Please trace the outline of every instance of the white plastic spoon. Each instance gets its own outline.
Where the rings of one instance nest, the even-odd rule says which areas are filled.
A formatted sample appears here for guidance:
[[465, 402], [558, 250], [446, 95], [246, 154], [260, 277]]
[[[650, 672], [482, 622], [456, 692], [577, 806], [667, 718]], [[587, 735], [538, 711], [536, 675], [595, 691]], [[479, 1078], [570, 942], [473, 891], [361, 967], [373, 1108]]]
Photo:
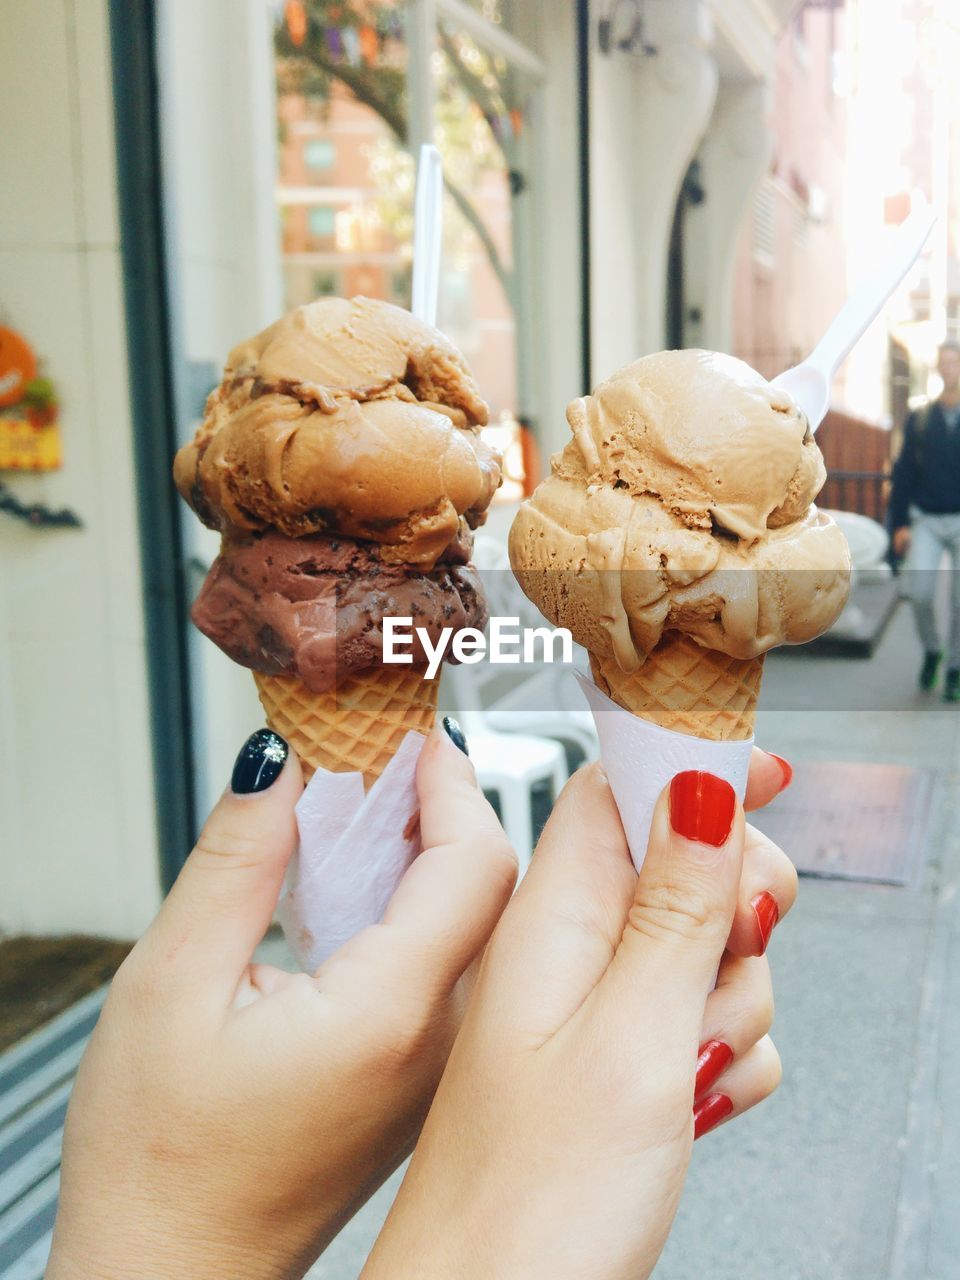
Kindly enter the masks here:
[[414, 253], [411, 309], [414, 316], [432, 326], [436, 325], [439, 287], [442, 232], [442, 209], [443, 179], [441, 158], [438, 149], [433, 144], [422, 144], [418, 161], [415, 201]]
[[924, 204], [912, 212], [896, 233], [894, 248], [888, 258], [861, 283], [842, 308], [813, 352], [799, 365], [772, 379], [772, 385], [787, 390], [805, 414], [814, 433], [825, 418], [829, 406], [831, 385], [835, 373], [857, 342], [880, 312], [918, 257], [936, 221], [937, 214]]

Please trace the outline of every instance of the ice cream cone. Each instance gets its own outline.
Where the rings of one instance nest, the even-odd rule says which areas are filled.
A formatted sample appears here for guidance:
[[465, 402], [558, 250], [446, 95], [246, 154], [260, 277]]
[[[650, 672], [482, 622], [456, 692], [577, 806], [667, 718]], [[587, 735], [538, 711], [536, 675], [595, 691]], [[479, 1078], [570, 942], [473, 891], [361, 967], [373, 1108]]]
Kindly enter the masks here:
[[704, 648], [679, 632], [667, 632], [636, 672], [626, 673], [613, 657], [601, 660], [591, 655], [591, 667], [595, 682], [617, 704], [645, 720], [673, 731], [712, 741], [741, 741], [752, 737], [763, 666], [763, 656], [744, 660]]
[[362, 772], [368, 791], [393, 757], [408, 731], [428, 734], [435, 720], [439, 681], [426, 679], [424, 668], [385, 664], [344, 676], [333, 691], [315, 694], [297, 678], [253, 673], [269, 725], [295, 748], [301, 761], [306, 781], [318, 767], [335, 772]]

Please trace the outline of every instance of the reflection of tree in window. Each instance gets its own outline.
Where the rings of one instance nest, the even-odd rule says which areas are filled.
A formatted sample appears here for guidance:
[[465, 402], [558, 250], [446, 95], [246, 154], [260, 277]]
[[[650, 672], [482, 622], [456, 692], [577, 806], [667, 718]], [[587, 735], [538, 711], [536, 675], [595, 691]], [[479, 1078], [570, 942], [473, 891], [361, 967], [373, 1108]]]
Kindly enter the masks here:
[[451, 328], [462, 330], [470, 327], [473, 315], [474, 303], [471, 273], [466, 271], [448, 272], [446, 279], [446, 310], [448, 322]]
[[[502, 58], [489, 55], [468, 37], [439, 25], [435, 63], [438, 142], [443, 152], [447, 189], [462, 219], [475, 235], [505, 293], [512, 302], [515, 284], [512, 266], [486, 224], [473, 198], [483, 171], [507, 171], [510, 177], [510, 198], [517, 198], [525, 184], [519, 165], [518, 137], [524, 104], [520, 79]], [[388, 127], [395, 143], [405, 146], [408, 139], [408, 103], [403, 36], [396, 10], [370, 0], [356, 0], [351, 6], [332, 0], [305, 0], [309, 24], [303, 42], [295, 45], [285, 24], [279, 22], [276, 33], [279, 92], [298, 92], [329, 104], [334, 84], [346, 87], [355, 100], [372, 109]], [[381, 209], [384, 223], [405, 240], [409, 239], [409, 204], [401, 208], [394, 199], [394, 209]], [[410, 158], [393, 147], [392, 168], [407, 170], [405, 186], [411, 195]], [[382, 147], [374, 147], [371, 162], [382, 170], [391, 167]], [[483, 2], [481, 9], [494, 20], [502, 20], [501, 6]]]

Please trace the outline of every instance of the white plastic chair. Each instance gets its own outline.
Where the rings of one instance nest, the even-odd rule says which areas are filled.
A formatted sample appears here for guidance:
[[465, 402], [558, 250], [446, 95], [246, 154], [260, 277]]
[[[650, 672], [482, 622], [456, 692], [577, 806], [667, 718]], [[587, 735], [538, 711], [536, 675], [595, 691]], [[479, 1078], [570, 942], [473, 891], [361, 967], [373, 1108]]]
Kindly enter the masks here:
[[892, 570], [886, 559], [889, 543], [889, 535], [882, 525], [870, 518], [856, 513], [838, 510], [825, 509], [825, 513], [833, 518], [843, 533], [850, 549], [853, 570], [852, 583], [884, 581], [892, 576]]
[[[551, 738], [563, 744], [574, 744], [587, 760], [599, 759], [599, 743], [592, 715], [584, 705], [569, 667], [544, 665], [529, 672], [519, 672], [517, 681], [507, 692], [491, 693], [484, 706], [488, 726], [505, 732], [532, 734]], [[519, 618], [523, 627], [542, 627], [550, 625], [523, 593], [511, 570], [506, 548], [489, 536], [477, 534], [472, 559], [482, 574], [491, 615]], [[587, 654], [581, 650], [583, 669], [587, 669]], [[492, 672], [490, 684], [498, 673]]]
[[[470, 754], [481, 789], [497, 793], [503, 826], [517, 853], [521, 876], [529, 865], [534, 845], [532, 792], [536, 784], [548, 782], [555, 800], [567, 779], [566, 757], [559, 743], [546, 738], [512, 733], [502, 733], [488, 728], [483, 711], [459, 708], [456, 713], [468, 740]], [[446, 676], [457, 669], [450, 667]]]
[[581, 697], [568, 668], [545, 667], [522, 682], [486, 707], [486, 716], [489, 726], [502, 732], [534, 734], [556, 740], [562, 747], [573, 746], [586, 762], [599, 758], [598, 737], [592, 715], [586, 708], [568, 705]]

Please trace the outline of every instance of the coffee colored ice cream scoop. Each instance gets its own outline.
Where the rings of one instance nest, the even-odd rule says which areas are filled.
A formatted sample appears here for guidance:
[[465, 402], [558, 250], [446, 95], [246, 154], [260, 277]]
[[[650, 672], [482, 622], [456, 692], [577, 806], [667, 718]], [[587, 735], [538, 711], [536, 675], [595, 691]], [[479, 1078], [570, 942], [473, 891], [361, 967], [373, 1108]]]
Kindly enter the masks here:
[[272, 528], [290, 537], [321, 533], [339, 534], [378, 543], [383, 561], [430, 568], [457, 535], [461, 516], [473, 528], [481, 522], [500, 480], [499, 456], [479, 435], [489, 412], [460, 353], [436, 330], [386, 302], [357, 298], [323, 299], [297, 309], [231, 352], [220, 387], [208, 399], [206, 416], [193, 441], [178, 451], [174, 474], [179, 491], [205, 523], [227, 534], [244, 535]]
[[632, 363], [567, 409], [573, 440], [553, 460], [550, 475], [521, 508], [510, 535], [510, 559], [525, 592], [555, 624], [566, 626], [600, 663], [613, 658], [624, 672], [636, 670], [667, 633], [684, 634], [703, 648], [741, 659], [753, 659], [776, 645], [806, 641], [828, 628], [843, 608], [849, 587], [849, 551], [839, 528], [812, 504], [825, 479], [824, 462], [805, 418], [792, 399], [739, 360], [704, 350], [658, 352]]

